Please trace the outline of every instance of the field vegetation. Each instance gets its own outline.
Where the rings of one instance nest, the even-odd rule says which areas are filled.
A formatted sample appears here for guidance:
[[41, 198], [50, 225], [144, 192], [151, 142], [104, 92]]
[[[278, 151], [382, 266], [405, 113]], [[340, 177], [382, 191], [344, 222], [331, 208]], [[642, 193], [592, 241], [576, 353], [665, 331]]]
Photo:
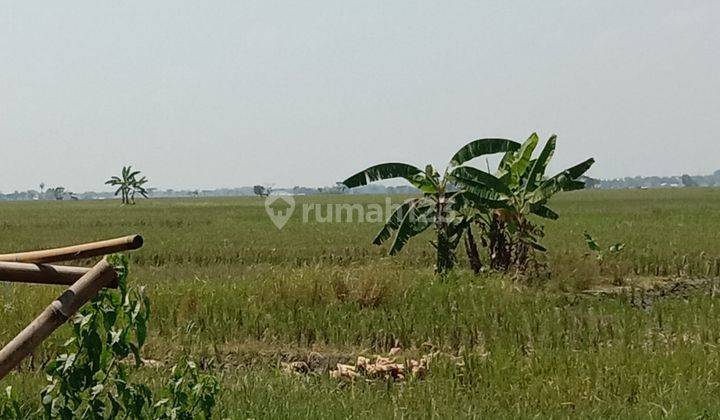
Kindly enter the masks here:
[[[121, 206], [117, 201], [7, 202], [0, 207], [1, 252], [39, 249], [141, 232], [146, 240], [144, 248], [130, 254], [131, 283], [145, 286], [152, 306], [144, 357], [154, 360], [141, 369], [140, 377], [152, 389], [162, 389], [173, 365], [188, 357], [196, 361], [200, 370], [218, 375], [221, 389], [215, 415], [228, 418], [359, 417], [562, 417], [663, 416], [703, 418], [719, 412], [720, 370], [717, 281], [720, 272], [720, 190], [705, 187], [661, 190], [579, 191], [560, 193], [551, 202], [553, 210], [562, 215], [562, 223], [531, 219], [545, 226], [543, 244], [549, 251], [542, 255], [549, 274], [520, 281], [491, 271], [475, 275], [458, 252], [459, 266], [443, 279], [434, 275], [435, 249], [426, 245], [434, 236], [426, 231], [395, 256], [369, 242], [381, 223], [303, 223], [298, 211], [281, 231], [268, 220], [262, 198], [146, 200], [135, 206]], [[327, 373], [338, 363], [353, 363], [358, 356], [385, 355], [399, 347], [398, 360], [431, 356], [427, 377], [402, 381], [338, 382]], [[0, 289], [0, 342], [6, 343], [62, 291], [55, 287], [1, 284]], [[20, 369], [1, 383], [11, 387], [26, 414], [43, 407], [37, 392], [47, 384], [42, 368], [55, 359], [72, 331], [65, 326], [49, 339]], [[385, 197], [342, 195], [304, 198], [315, 203], [382, 203]], [[599, 256], [587, 246], [585, 231], [603, 246], [624, 243], [622, 251]], [[281, 362], [306, 361], [309, 374], [284, 375]]]
[[[551, 136], [537, 156], [532, 157], [539, 142], [539, 136], [534, 132], [524, 143], [498, 138], [485, 138], [472, 141], [459, 149], [441, 175], [431, 164], [424, 171], [405, 163], [384, 163], [370, 167], [346, 179], [342, 184], [350, 188], [364, 186], [374, 181], [403, 177], [422, 192], [422, 196], [407, 199], [389, 218], [372, 243], [379, 245], [393, 235], [390, 256], [400, 251], [408, 240], [433, 226], [437, 238], [431, 243], [437, 254], [435, 271], [443, 275], [455, 266], [456, 250], [463, 238], [470, 265], [476, 274], [483, 268], [472, 227], [478, 227], [482, 245], [487, 248], [491, 267], [499, 272], [513, 270], [525, 274], [530, 267], [535, 275], [542, 266], [535, 258], [535, 251], [547, 251], [539, 242], [544, 234], [544, 230], [529, 218], [531, 214], [551, 220], [559, 219], [559, 215], [545, 205], [557, 192], [584, 189], [586, 184], [578, 179], [595, 163], [592, 158], [550, 177], [544, 174], [555, 152], [556, 136]], [[476, 158], [503, 153], [495, 175], [467, 164]]]

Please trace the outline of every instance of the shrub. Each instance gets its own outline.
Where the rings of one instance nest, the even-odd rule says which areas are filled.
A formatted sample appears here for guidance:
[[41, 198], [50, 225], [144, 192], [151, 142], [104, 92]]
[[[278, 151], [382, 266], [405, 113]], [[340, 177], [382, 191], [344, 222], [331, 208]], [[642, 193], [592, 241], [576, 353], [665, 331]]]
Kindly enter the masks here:
[[150, 303], [142, 288], [129, 288], [127, 284], [128, 266], [126, 256], [112, 256], [111, 261], [118, 271], [119, 279], [119, 292], [104, 290], [72, 319], [74, 336], [65, 343], [65, 351], [48, 364], [46, 371], [49, 383], [41, 392], [43, 412], [46, 418], [72, 419], [137, 418], [170, 418], [177, 419], [210, 418], [219, 387], [217, 379], [208, 375], [200, 375], [194, 363], [187, 361], [173, 368], [171, 377], [165, 390], [168, 396], [158, 400], [147, 385], [132, 380], [132, 374], [142, 365], [141, 350], [147, 338], [147, 325], [150, 315]]

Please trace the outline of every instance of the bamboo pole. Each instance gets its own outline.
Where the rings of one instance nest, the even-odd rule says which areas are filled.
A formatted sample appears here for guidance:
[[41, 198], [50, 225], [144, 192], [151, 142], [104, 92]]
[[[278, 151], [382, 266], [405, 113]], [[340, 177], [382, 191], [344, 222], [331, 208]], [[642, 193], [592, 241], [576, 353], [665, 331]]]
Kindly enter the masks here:
[[[84, 275], [90, 271], [90, 268], [69, 266], [43, 265], [24, 263], [4, 262], [0, 262], [0, 282], [18, 282], [38, 284], [65, 285], [72, 285]], [[112, 278], [108, 284], [108, 287], [117, 288], [117, 278], [114, 271], [109, 274]]]
[[60, 248], [11, 254], [0, 254], [0, 261], [11, 262], [38, 263], [48, 263], [81, 259], [110, 254], [122, 251], [137, 249], [143, 245], [143, 238], [139, 235], [132, 235], [124, 237]]
[[112, 277], [107, 274], [114, 270], [104, 258], [99, 262], [46, 308], [41, 314], [0, 351], [0, 381], [54, 331], [71, 317], [82, 305], [95, 296], [105, 286]]

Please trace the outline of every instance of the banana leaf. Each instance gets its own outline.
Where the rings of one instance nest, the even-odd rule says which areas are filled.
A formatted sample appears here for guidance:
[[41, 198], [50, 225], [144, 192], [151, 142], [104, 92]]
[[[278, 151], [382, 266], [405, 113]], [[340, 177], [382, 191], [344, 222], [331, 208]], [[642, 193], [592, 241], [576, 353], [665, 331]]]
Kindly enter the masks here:
[[468, 161], [481, 156], [518, 150], [520, 148], [520, 144], [514, 141], [508, 139], [492, 138], [487, 138], [483, 139], [479, 139], [471, 142], [462, 147], [453, 157], [450, 162], [450, 166], [458, 166]]
[[522, 145], [518, 152], [515, 160], [510, 164], [511, 180], [511, 187], [519, 186], [522, 175], [524, 175], [531, 162], [532, 155], [538, 143], [539, 139], [537, 134], [533, 133]]
[[552, 135], [535, 161], [529, 174], [526, 181], [525, 188], [526, 191], [534, 191], [542, 180], [544, 174], [548, 164], [554, 154], [554, 152], [556, 147], [557, 135]]
[[560, 216], [558, 214], [549, 208], [543, 205], [535, 205], [531, 207], [531, 212], [534, 214], [547, 219], [553, 220], [557, 220]]
[[367, 185], [372, 182], [382, 180], [396, 178], [404, 178], [415, 185], [419, 183], [420, 178], [415, 176], [424, 172], [416, 167], [408, 164], [400, 163], [385, 163], [372, 166], [348, 178], [341, 183], [350, 188]]
[[411, 238], [423, 232], [433, 225], [434, 221], [434, 204], [428, 200], [417, 200], [412, 203], [403, 217], [399, 225], [389, 252], [390, 255], [395, 255], [400, 251]]
[[391, 236], [392, 232], [398, 228], [404, 216], [408, 211], [408, 210], [418, 199], [411, 199], [404, 202], [395, 210], [375, 237], [372, 243], [376, 245], [380, 245]]
[[539, 187], [534, 191], [530, 199], [530, 204], [535, 204], [540, 203], [548, 199], [558, 192], [575, 190], [584, 188], [585, 183], [575, 180], [584, 174], [594, 163], [594, 159], [591, 158], [564, 171], [541, 183]]
[[477, 187], [486, 187], [501, 194], [510, 195], [511, 193], [506, 184], [494, 176], [488, 173], [475, 168], [464, 166], [457, 168], [451, 172], [451, 177], [460, 183], [466, 185], [471, 185]]

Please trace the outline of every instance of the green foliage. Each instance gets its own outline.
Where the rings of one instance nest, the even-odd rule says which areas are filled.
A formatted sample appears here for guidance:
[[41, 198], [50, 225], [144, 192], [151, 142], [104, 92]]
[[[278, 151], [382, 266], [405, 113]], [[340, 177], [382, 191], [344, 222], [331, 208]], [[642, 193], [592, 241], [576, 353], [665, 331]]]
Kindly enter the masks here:
[[0, 419], [18, 419], [30, 417], [30, 410], [14, 396], [12, 386], [7, 386], [2, 394], [0, 394]]
[[155, 403], [153, 407], [153, 417], [159, 419], [169, 419], [192, 420], [201, 416], [206, 419], [210, 419], [216, 402], [216, 396], [219, 391], [219, 381], [213, 376], [199, 374], [197, 365], [191, 361], [187, 360], [172, 368], [171, 376], [165, 388], [166, 392], [169, 396]]
[[[719, 277], [720, 239], [713, 229], [720, 224], [720, 189], [585, 190], [555, 196], [549, 206], [562, 216], [562, 223], [548, 223], [544, 240], [553, 277], [541, 287], [523, 288], [488, 272], [477, 278], [462, 267], [451, 273], [452, 283], [439, 283], [433, 275], [434, 250], [426, 245], [431, 229], [409, 241], [402, 252], [391, 258], [368, 241], [383, 225], [379, 223], [303, 223], [300, 211], [282, 232], [271, 228], [264, 208], [252, 197], [153, 200], [127, 211], [109, 200], [66, 203], [47, 201], [2, 203], [4, 251], [42, 248], [119, 235], [136, 228], [155, 244], [131, 253], [131, 285], [141, 278], [153, 303], [149, 342], [143, 348], [143, 357], [170, 361], [169, 365], [131, 371], [133, 379], [149, 386], [158, 399], [170, 397], [165, 388], [173, 364], [189, 356], [201, 367], [214, 363], [224, 367], [214, 415], [221, 418], [466, 418], [478, 413], [487, 418], [646, 418], [663, 416], [661, 406], [674, 418], [695, 418], [720, 411], [718, 375], [720, 354], [714, 349], [720, 339], [718, 294], [678, 290], [675, 297], [654, 297], [648, 310], [631, 305], [627, 296], [594, 297], [573, 292], [607, 284], [581, 235], [586, 228], [605, 250], [613, 242], [627, 243], [625, 249], [614, 256], [629, 287], [676, 277], [680, 271], [695, 279]], [[340, 386], [323, 374], [304, 379], [277, 374], [278, 360], [326, 360], [334, 367], [335, 359], [369, 354], [385, 354], [398, 342], [411, 357], [431, 346], [462, 360], [437, 359], [426, 380], [393, 385], [356, 383]], [[56, 287], [15, 284], [0, 286], [0, 343], [6, 343], [59, 293]], [[36, 391], [44, 385], [44, 376], [27, 363], [1, 381], [0, 394], [10, 384], [25, 419], [41, 405]], [[382, 195], [296, 197], [297, 205], [344, 203], [376, 206], [385, 202]], [[61, 352], [72, 328], [61, 327], [35, 352], [35, 366], [42, 366]], [[392, 196], [400, 204], [404, 197]]]
[[363, 186], [375, 181], [397, 178], [403, 178], [407, 180], [417, 187], [424, 185], [423, 180], [423, 171], [414, 166], [403, 163], [386, 163], [372, 166], [346, 179], [343, 183], [346, 187], [351, 188]]
[[[201, 415], [209, 419], [218, 390], [217, 380], [207, 376], [200, 376], [193, 362], [187, 362], [182, 369], [173, 369], [172, 378], [168, 387], [170, 397], [156, 402], [150, 387], [132, 379], [133, 372], [142, 365], [141, 350], [147, 339], [147, 325], [150, 315], [150, 303], [143, 288], [129, 288], [127, 284], [128, 270], [128, 256], [111, 256], [110, 261], [117, 269], [119, 280], [119, 293], [104, 290], [72, 318], [73, 337], [64, 344], [64, 351], [46, 366], [46, 372], [49, 383], [41, 393], [44, 417], [54, 419], [107, 419], [120, 417], [137, 419], [146, 418], [170, 418], [189, 419]], [[131, 355], [133, 363], [126, 362]]]
[[504, 153], [517, 150], [520, 146], [518, 143], [512, 140], [495, 138], [484, 138], [470, 142], [457, 151], [451, 160], [451, 166], [458, 166], [478, 157], [486, 155], [490, 155], [500, 153]]
[[602, 261], [606, 255], [610, 255], [617, 254], [621, 252], [625, 249], [625, 243], [616, 243], [608, 247], [605, 251], [597, 242], [588, 232], [584, 232], [584, 237], [587, 245], [589, 249], [595, 253], [598, 261]]
[[105, 184], [117, 187], [115, 195], [121, 195], [122, 204], [135, 204], [135, 197], [137, 193], [147, 199], [149, 191], [145, 185], [150, 181], [144, 176], [137, 178], [142, 173], [139, 171], [133, 171], [131, 166], [122, 167], [121, 176], [112, 176]]
[[135, 366], [140, 366], [142, 362], [140, 351], [147, 337], [147, 323], [150, 313], [150, 305], [143, 288], [127, 288], [127, 256], [114, 256], [111, 261], [117, 268], [119, 280], [119, 294], [104, 289], [90, 304], [84, 306], [72, 319], [74, 336], [66, 342], [64, 352], [46, 366], [46, 372], [50, 384], [42, 391], [42, 400], [46, 417], [67, 419], [76, 418], [106, 418], [120, 415], [137, 417], [141, 415], [151, 396], [151, 392], [146, 386], [129, 382], [129, 366], [123, 362], [128, 356], [133, 355]]
[[[557, 137], [552, 135], [536, 159], [532, 157], [539, 142], [539, 136], [534, 133], [522, 144], [506, 139], [488, 138], [471, 141], [454, 154], [442, 177], [429, 164], [424, 172], [414, 166], [402, 163], [387, 163], [373, 166], [346, 179], [343, 184], [348, 187], [357, 187], [374, 181], [393, 178], [404, 178], [422, 191], [424, 197], [408, 200], [390, 217], [372, 243], [380, 244], [396, 233], [390, 249], [390, 256], [398, 253], [410, 239], [434, 225], [437, 239], [433, 243], [436, 253], [436, 271], [443, 273], [454, 266], [455, 250], [462, 237], [466, 235], [466, 248], [475, 272], [479, 272], [481, 264], [471, 229], [475, 225], [481, 228], [483, 241], [489, 248], [492, 268], [503, 270], [514, 267], [523, 272], [531, 265], [536, 268], [540, 266], [533, 252], [547, 250], [539, 243], [544, 235], [543, 227], [533, 222], [528, 216], [534, 215], [553, 220], [560, 216], [546, 205], [548, 201], [556, 192], [580, 189], [585, 185], [577, 180], [595, 163], [592, 158], [545, 180], [545, 171], [555, 151]], [[475, 158], [496, 153], [505, 153], [495, 175], [464, 164]]]
[[451, 268], [453, 264], [452, 250], [449, 245], [444, 219], [447, 217], [447, 178], [439, 175], [431, 165], [427, 166], [424, 172], [411, 165], [400, 163], [385, 163], [368, 168], [346, 179], [342, 184], [350, 188], [364, 185], [377, 180], [396, 178], [403, 178], [409, 181], [423, 192], [423, 197], [410, 199], [401, 205], [388, 219], [385, 225], [376, 236], [373, 242], [378, 245], [389, 239], [394, 231], [394, 237], [389, 251], [390, 255], [394, 255], [400, 251], [412, 237], [419, 235], [431, 226], [435, 225], [437, 239], [434, 245], [437, 254], [436, 271], [442, 273]]
[[545, 235], [543, 227], [530, 218], [531, 214], [554, 221], [560, 216], [546, 205], [556, 192], [580, 189], [584, 184], [578, 180], [592, 165], [595, 160], [589, 159], [582, 163], [565, 170], [550, 178], [545, 179], [545, 171], [554, 153], [556, 146], [556, 136], [551, 136], [537, 157], [533, 159], [533, 154], [539, 143], [539, 137], [534, 132], [519, 148], [506, 152], [494, 176], [479, 169], [460, 167], [453, 171], [454, 176], [460, 186], [472, 193], [484, 188], [495, 194], [486, 193], [482, 196], [485, 200], [485, 206], [475, 207], [478, 212], [476, 219], [482, 229], [488, 245], [492, 268], [502, 270], [514, 267], [521, 272], [525, 272], [530, 266], [536, 271], [542, 266], [534, 255], [536, 251], [543, 252], [547, 250], [540, 242]]
[[614, 285], [623, 285], [623, 279], [621, 269], [619, 262], [619, 256], [626, 247], [625, 243], [616, 243], [611, 245], [605, 249], [587, 232], [584, 232], [585, 241], [591, 252], [595, 254], [596, 259], [601, 275], [605, 274], [606, 269], [609, 265], [612, 276]]
[[[395, 233], [389, 252], [393, 256], [403, 249], [410, 239], [422, 233], [433, 225], [437, 239], [431, 243], [436, 252], [435, 270], [439, 273], [445, 273], [455, 265], [455, 252], [465, 230], [471, 223], [465, 208], [469, 202], [482, 206], [495, 196], [492, 187], [501, 188], [502, 184], [497, 180], [489, 186], [485, 185], [492, 176], [484, 177], [463, 190], [457, 190], [455, 183], [457, 175], [474, 168], [458, 167], [452, 173], [446, 169], [442, 176], [429, 164], [424, 171], [412, 165], [392, 162], [372, 166], [346, 179], [342, 184], [349, 188], [362, 186], [375, 181], [403, 177], [423, 193], [423, 197], [410, 199], [404, 203], [392, 214], [374, 240], [374, 244], [381, 244]], [[455, 167], [480, 156], [515, 150], [520, 146], [511, 140], [491, 138], [475, 140], [462, 147], [452, 158], [447, 168]]]

